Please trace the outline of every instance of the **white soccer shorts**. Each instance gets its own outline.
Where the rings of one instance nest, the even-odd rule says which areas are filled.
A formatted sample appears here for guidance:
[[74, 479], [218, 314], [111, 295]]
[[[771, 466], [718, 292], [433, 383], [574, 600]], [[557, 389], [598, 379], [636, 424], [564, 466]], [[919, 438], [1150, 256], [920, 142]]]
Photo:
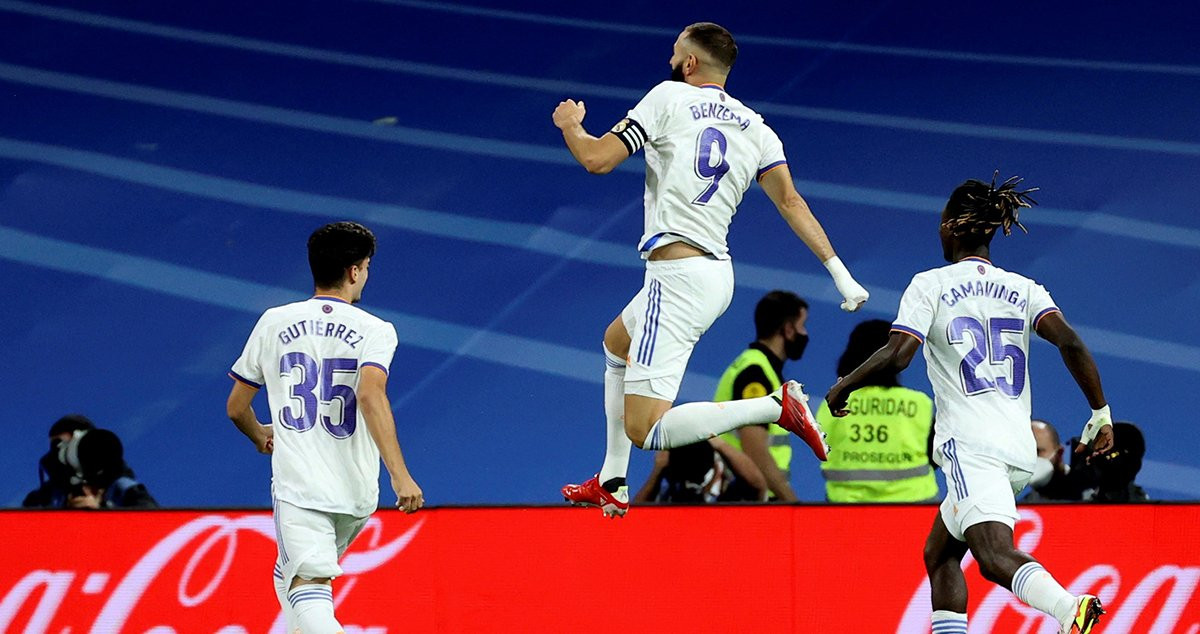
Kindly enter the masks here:
[[1025, 488], [1032, 476], [1031, 472], [1007, 464], [999, 459], [973, 452], [951, 439], [939, 448], [940, 463], [945, 474], [948, 492], [940, 507], [941, 516], [950, 534], [959, 541], [965, 541], [964, 533], [969, 527], [988, 521], [1000, 522], [1012, 528], [1019, 519], [1015, 498], [1016, 494]]
[[647, 261], [643, 288], [622, 311], [622, 320], [632, 340], [627, 360], [625, 392], [674, 402], [692, 351], [699, 339], [729, 306], [733, 295], [734, 277], [731, 261], [705, 257], [691, 257], [674, 260]]
[[274, 575], [285, 581], [284, 588], [290, 588], [293, 578], [300, 577], [305, 579], [334, 578], [344, 574], [337, 562], [370, 518], [311, 510], [276, 500], [274, 513], [278, 554]]

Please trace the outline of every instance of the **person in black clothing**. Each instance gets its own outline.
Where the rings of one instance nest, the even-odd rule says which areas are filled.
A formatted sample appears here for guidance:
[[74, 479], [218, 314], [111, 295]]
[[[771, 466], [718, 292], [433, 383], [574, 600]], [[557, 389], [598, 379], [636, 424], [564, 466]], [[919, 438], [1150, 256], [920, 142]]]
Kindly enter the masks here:
[[766, 483], [762, 475], [746, 455], [718, 437], [656, 453], [654, 468], [646, 482], [634, 498], [635, 502], [685, 503], [750, 502], [763, 501], [766, 494]]
[[1056, 430], [1048, 421], [1034, 420], [1031, 425], [1037, 448], [1038, 462], [1030, 483], [1031, 489], [1021, 502], [1068, 501], [1078, 501], [1082, 499], [1083, 485], [1080, 481], [1079, 472], [1072, 472], [1071, 467], [1063, 460], [1065, 449]]
[[[801, 359], [809, 340], [806, 324], [810, 305], [803, 299], [789, 291], [775, 290], [764, 295], [756, 305], [754, 315], [756, 338], [725, 372], [714, 400], [719, 401], [756, 398], [768, 395], [782, 385], [784, 361]], [[781, 428], [764, 424], [746, 426], [719, 436], [750, 458], [766, 480], [770, 500], [792, 503], [798, 499], [790, 483], [789, 473], [791, 456], [790, 434]], [[746, 363], [749, 351], [761, 352], [775, 376], [769, 377], [765, 368], [757, 363]], [[725, 382], [731, 372], [735, 372], [731, 388]]]
[[1144, 437], [1140, 429], [1133, 422], [1113, 422], [1116, 440], [1112, 448], [1088, 460], [1076, 459], [1072, 469], [1081, 473], [1087, 486], [1082, 496], [1085, 501], [1107, 503], [1142, 502], [1149, 499], [1144, 489], [1135, 483], [1135, 479], [1141, 468], [1146, 450]]
[[118, 437], [110, 431], [97, 428], [87, 417], [76, 414], [65, 416], [54, 423], [49, 431], [50, 451], [39, 460], [39, 487], [28, 494], [21, 505], [27, 508], [157, 508], [158, 504], [124, 461], [122, 445]]

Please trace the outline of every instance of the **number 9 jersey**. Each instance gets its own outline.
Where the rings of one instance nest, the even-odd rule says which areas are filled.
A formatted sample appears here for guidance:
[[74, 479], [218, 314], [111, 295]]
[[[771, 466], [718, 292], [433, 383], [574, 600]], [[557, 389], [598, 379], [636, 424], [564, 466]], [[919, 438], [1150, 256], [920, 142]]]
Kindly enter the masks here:
[[990, 456], [1031, 473], [1036, 460], [1036, 446], [1031, 429], [1031, 393], [1028, 377], [1028, 355], [1030, 339], [1040, 319], [1059, 310], [1044, 287], [1021, 275], [1000, 269], [981, 257], [970, 257], [953, 264], [917, 274], [903, 294], [893, 331], [911, 335], [925, 343], [924, 351], [929, 379], [935, 393], [936, 419], [935, 447], [942, 447], [948, 439], [972, 453]]
[[759, 115], [714, 84], [695, 86], [683, 82], [665, 81], [654, 88], [611, 130], [625, 145], [631, 155], [644, 146], [646, 158], [645, 231], [638, 246], [644, 257], [656, 247], [680, 240], [687, 241], [721, 259], [728, 259], [727, 234], [729, 225], [744, 194], [754, 180], [772, 169], [786, 164], [782, 143]]
[[272, 490], [274, 498], [305, 509], [366, 517], [378, 507], [379, 452], [358, 409], [356, 396], [361, 368], [371, 365], [387, 373], [398, 342], [393, 325], [337, 298], [318, 296], [307, 300], [271, 308], [261, 316], [230, 373], [233, 378], [254, 388], [266, 387], [273, 429]]

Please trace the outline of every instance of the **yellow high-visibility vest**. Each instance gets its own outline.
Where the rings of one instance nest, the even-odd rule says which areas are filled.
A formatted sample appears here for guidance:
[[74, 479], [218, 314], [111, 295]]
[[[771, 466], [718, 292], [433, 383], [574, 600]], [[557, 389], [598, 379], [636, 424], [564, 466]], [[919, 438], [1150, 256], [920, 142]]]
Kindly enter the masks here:
[[929, 396], [919, 391], [901, 387], [867, 386], [850, 393], [847, 408], [851, 413], [844, 418], [834, 418], [823, 399], [817, 414], [817, 420], [828, 435], [827, 442], [832, 448], [827, 462], [821, 464], [828, 499], [832, 502], [909, 502], [933, 500], [939, 492], [927, 455], [927, 440], [933, 420], [933, 405]]
[[[755, 348], [749, 348], [741, 353], [721, 375], [714, 398], [717, 402], [734, 400], [738, 398], [765, 396], [781, 387], [781, 381], [765, 353]], [[785, 472], [789, 470], [792, 453], [790, 442], [791, 433], [776, 425], [770, 425], [768, 431], [769, 452], [779, 469]], [[766, 392], [762, 394], [744, 395], [733, 394], [735, 380], [741, 372], [752, 365], [760, 366], [770, 384], [766, 388]], [[741, 446], [740, 439], [735, 430], [721, 435], [722, 439], [740, 450]]]

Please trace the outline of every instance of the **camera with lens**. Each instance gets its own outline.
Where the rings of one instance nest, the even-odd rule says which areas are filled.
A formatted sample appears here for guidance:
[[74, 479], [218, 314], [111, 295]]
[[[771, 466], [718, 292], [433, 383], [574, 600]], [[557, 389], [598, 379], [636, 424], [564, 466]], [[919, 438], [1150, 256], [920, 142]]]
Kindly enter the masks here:
[[50, 450], [39, 461], [44, 482], [50, 484], [53, 489], [64, 492], [68, 497], [83, 496], [85, 485], [94, 489], [105, 489], [111, 486], [116, 479], [120, 477], [125, 469], [122, 444], [112, 431], [92, 428], [74, 430], [64, 439], [58, 437], [52, 438]]

